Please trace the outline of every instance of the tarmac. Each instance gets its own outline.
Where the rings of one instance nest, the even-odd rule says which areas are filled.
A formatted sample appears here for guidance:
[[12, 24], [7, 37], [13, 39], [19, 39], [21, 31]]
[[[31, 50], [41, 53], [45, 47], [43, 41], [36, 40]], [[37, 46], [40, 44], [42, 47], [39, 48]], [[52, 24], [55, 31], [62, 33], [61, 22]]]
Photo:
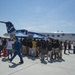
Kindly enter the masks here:
[[23, 57], [24, 63], [25, 64], [18, 64], [19, 60], [20, 61], [18, 56], [16, 56], [14, 60], [13, 60], [11, 64], [7, 59], [8, 58], [1, 57], [0, 60], [0, 75], [75, 75], [75, 54], [73, 54], [72, 50], [70, 54], [69, 55], [67, 51], [67, 54], [63, 54], [63, 59], [61, 60], [57, 60], [47, 61], [46, 58], [44, 62], [41, 62], [39, 58], [34, 59], [33, 57]]

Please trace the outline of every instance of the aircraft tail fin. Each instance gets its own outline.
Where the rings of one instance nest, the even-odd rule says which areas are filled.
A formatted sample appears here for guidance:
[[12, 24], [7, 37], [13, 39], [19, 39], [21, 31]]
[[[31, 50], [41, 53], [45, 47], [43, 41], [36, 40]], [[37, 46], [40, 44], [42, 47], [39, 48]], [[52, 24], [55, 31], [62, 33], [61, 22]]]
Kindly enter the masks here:
[[16, 31], [16, 29], [15, 29], [13, 24], [9, 21], [8, 22], [0, 21], [0, 23], [2, 23], [6, 24], [7, 32], [10, 33]]
[[10, 33], [16, 31], [16, 29], [15, 29], [13, 24], [10, 22], [6, 22], [6, 24], [7, 32]]

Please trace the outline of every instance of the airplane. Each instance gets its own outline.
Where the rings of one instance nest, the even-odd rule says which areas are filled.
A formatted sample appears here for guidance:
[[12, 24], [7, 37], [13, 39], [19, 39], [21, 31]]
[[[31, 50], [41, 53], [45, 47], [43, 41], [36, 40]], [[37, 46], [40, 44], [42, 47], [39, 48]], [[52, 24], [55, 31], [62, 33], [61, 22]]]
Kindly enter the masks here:
[[44, 34], [47, 38], [51, 38], [56, 40], [57, 39], [63, 42], [67, 41], [67, 42], [71, 41], [71, 42], [75, 41], [75, 33], [69, 33], [57, 32], [50, 33], [52, 32], [48, 33], [41, 33]]
[[75, 41], [75, 33], [69, 33], [57, 32], [53, 33], [55, 32], [51, 33], [52, 32], [48, 33], [42, 33], [32, 32], [25, 29], [22, 29], [16, 30], [13, 24], [9, 21], [8, 22], [0, 21], [0, 23], [2, 23], [6, 24], [7, 31], [8, 32], [3, 35], [8, 36], [10, 36], [12, 39], [14, 37], [16, 33], [23, 33], [23, 34], [32, 36], [32, 35], [36, 34], [40, 36], [43, 36], [45, 40], [50, 39], [57, 39], [61, 41], [67, 41], [65, 40], [69, 41], [73, 41], [71, 42]]
[[11, 36], [9, 37], [14, 38], [17, 33], [21, 33], [20, 34], [22, 33], [23, 36], [23, 34], [28, 35], [32, 37], [35, 33], [36, 35], [41, 37], [42, 35], [42, 34], [34, 32], [29, 31], [25, 29], [22, 29], [16, 30], [13, 24], [9, 21], [8, 22], [0, 21], [0, 23], [4, 23], [6, 25], [7, 33], [4, 34], [4, 36]]

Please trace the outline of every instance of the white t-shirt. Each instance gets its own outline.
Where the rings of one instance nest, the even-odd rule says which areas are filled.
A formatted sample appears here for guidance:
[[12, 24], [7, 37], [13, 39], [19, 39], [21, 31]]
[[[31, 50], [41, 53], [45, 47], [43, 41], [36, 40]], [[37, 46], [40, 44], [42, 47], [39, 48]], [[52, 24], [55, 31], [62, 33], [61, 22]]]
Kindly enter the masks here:
[[7, 51], [8, 50], [12, 50], [12, 46], [13, 42], [11, 41], [7, 41], [6, 46]]
[[13, 45], [14, 43], [14, 41], [10, 41], [12, 42]]
[[0, 45], [2, 45], [2, 40], [0, 38]]

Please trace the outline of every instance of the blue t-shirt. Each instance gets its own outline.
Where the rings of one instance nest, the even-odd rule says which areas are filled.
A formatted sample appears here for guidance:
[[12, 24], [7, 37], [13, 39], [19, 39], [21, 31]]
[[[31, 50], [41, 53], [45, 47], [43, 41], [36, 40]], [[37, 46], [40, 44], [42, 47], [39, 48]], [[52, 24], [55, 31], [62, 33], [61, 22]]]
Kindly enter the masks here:
[[21, 46], [22, 46], [20, 41], [19, 40], [15, 42], [14, 47], [15, 51], [20, 52]]

